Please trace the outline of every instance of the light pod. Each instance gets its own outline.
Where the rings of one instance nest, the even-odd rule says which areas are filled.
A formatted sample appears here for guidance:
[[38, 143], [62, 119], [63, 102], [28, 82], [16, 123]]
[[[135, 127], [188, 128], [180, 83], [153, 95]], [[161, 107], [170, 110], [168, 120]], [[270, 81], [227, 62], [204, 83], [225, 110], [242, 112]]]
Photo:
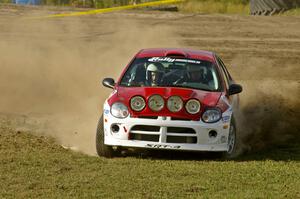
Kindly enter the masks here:
[[183, 103], [182, 99], [178, 96], [172, 96], [168, 99], [167, 103], [167, 106], [170, 111], [173, 112], [179, 112], [183, 107]]
[[161, 111], [164, 107], [164, 99], [159, 95], [153, 95], [149, 98], [148, 103], [148, 105], [151, 110], [156, 112]]
[[138, 111], [138, 112], [143, 110], [145, 108], [146, 104], [144, 98], [140, 96], [136, 96], [132, 98], [131, 97], [130, 103], [130, 107], [131, 105], [132, 110], [137, 111]]
[[200, 110], [201, 106], [199, 101], [195, 99], [192, 99], [188, 101], [185, 106], [187, 112], [191, 114], [197, 114]]

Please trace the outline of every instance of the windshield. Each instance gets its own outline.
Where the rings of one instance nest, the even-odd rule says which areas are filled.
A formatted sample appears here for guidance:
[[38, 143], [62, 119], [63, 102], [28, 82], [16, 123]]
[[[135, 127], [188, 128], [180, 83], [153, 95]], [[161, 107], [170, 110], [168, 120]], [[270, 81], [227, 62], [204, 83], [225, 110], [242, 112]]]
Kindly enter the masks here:
[[151, 57], [149, 58], [141, 58], [135, 59], [133, 63], [129, 67], [122, 79], [121, 78], [120, 86], [133, 87], [141, 87], [145, 86], [150, 87], [180, 87], [197, 89], [211, 91], [220, 91], [220, 85], [217, 73], [214, 64], [208, 61], [201, 60], [197, 60], [181, 58], [159, 57]]

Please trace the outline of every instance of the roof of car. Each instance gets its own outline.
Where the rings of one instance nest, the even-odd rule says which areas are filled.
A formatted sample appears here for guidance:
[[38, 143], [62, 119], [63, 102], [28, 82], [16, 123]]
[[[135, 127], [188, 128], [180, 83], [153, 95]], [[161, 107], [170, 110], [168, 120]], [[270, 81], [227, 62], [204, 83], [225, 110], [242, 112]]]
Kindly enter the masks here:
[[151, 48], [149, 49], [142, 49], [136, 56], [137, 58], [156, 57], [165, 57], [169, 56], [170, 57], [174, 56], [185, 57], [191, 59], [198, 59], [202, 60], [213, 61], [214, 59], [214, 53], [209, 51], [196, 50], [177, 48]]

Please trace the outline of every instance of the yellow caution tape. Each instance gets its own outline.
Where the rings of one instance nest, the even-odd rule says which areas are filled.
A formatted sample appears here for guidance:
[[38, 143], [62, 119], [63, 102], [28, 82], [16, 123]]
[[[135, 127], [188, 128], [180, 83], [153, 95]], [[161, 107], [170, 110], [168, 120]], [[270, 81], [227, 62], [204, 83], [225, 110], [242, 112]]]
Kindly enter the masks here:
[[133, 5], [129, 5], [123, 6], [115, 7], [100, 9], [86, 11], [80, 12], [65, 13], [59, 14], [47, 15], [49, 16], [35, 17], [38, 18], [50, 18], [63, 17], [76, 16], [89, 15], [96, 14], [105, 13], [123, 10], [138, 8], [150, 6], [159, 6], [159, 5], [175, 3], [183, 2], [185, 0], [162, 0], [160, 1], [150, 2]]

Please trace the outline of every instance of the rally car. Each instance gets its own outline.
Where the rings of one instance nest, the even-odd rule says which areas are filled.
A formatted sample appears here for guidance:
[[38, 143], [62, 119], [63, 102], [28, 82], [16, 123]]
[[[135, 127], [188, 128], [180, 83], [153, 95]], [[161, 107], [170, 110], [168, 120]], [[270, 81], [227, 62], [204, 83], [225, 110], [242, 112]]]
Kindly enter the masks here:
[[186, 49], [170, 49], [160, 48], [158, 49], [144, 49], [138, 52], [123, 71], [120, 77], [116, 82], [111, 78], [105, 78], [102, 82], [104, 86], [113, 89], [112, 93], [104, 103], [103, 112], [98, 124], [96, 135], [96, 148], [99, 156], [109, 157], [118, 156], [122, 150], [134, 148], [173, 150], [221, 152], [231, 157], [236, 151], [237, 145], [237, 132], [235, 120], [235, 112], [238, 107], [239, 99], [237, 94], [242, 91], [242, 87], [235, 83], [219, 56], [212, 52]]

